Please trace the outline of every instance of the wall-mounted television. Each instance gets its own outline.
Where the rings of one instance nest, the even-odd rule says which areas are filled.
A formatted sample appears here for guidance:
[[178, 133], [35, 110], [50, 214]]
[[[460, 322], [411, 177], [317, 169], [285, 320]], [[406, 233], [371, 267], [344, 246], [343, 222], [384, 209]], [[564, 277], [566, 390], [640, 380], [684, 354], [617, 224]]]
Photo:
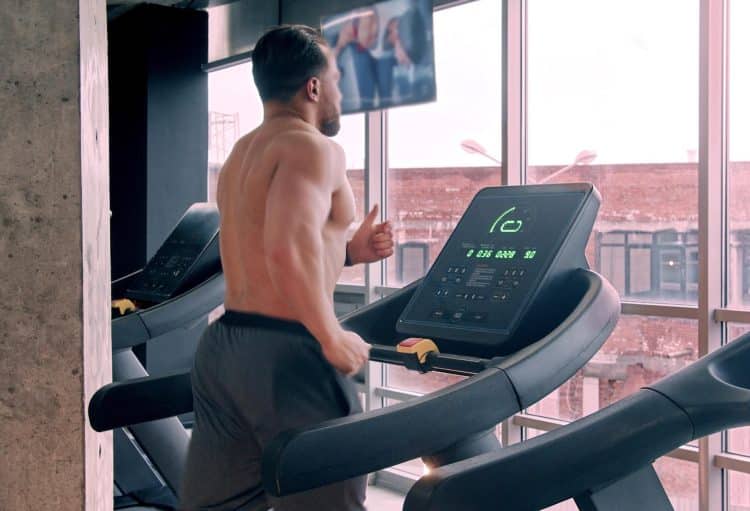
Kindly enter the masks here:
[[335, 53], [341, 75], [340, 88], [342, 92], [342, 113], [353, 113], [432, 101], [436, 100], [432, 6], [432, 0], [385, 0], [370, 5], [321, 18], [321, 28], [324, 36]]

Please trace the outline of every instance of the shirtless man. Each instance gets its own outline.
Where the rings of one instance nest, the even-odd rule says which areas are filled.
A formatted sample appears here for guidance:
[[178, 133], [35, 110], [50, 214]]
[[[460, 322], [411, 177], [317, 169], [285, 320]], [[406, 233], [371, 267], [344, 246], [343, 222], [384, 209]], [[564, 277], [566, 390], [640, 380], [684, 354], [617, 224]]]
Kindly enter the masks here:
[[[238, 141], [220, 173], [217, 200], [221, 215], [221, 257], [226, 280], [225, 314], [206, 329], [196, 353], [192, 376], [196, 418], [181, 493], [182, 510], [255, 510], [261, 491], [260, 465], [263, 448], [280, 432], [361, 411], [353, 383], [345, 376], [355, 373], [368, 360], [369, 346], [358, 334], [342, 330], [333, 311], [333, 289], [344, 265], [377, 261], [392, 254], [393, 242], [389, 223], [376, 224], [377, 206], [373, 208], [347, 244], [346, 232], [355, 215], [354, 198], [347, 178], [343, 149], [328, 138], [339, 131], [340, 103], [339, 74], [333, 55], [322, 37], [310, 27], [289, 26], [272, 29], [259, 40], [253, 52], [253, 75], [264, 105], [263, 124]], [[319, 510], [341, 511], [364, 510], [365, 477], [277, 499], [267, 498], [274, 511]]]

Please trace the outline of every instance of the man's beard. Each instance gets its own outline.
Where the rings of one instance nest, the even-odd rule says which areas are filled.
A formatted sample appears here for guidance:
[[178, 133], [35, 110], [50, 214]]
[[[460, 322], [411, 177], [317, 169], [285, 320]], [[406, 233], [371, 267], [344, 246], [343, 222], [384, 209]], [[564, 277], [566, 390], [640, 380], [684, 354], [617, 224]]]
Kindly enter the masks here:
[[328, 137], [333, 137], [339, 133], [340, 129], [340, 114], [335, 114], [328, 118], [323, 120], [319, 129], [322, 134]]

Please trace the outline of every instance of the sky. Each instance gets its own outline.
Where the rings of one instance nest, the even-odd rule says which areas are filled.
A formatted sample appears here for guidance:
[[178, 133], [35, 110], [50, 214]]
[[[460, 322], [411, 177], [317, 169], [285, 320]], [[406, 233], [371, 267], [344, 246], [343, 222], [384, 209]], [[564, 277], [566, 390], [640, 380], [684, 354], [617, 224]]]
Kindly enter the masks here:
[[[597, 153], [594, 163], [648, 163], [697, 161], [698, 133], [699, 0], [528, 0], [527, 100], [528, 114], [528, 164], [533, 165], [568, 165], [582, 149]], [[388, 112], [390, 167], [492, 166], [490, 159], [461, 150], [460, 142], [469, 138], [481, 144], [492, 157], [501, 159], [501, 0], [480, 0], [434, 13], [434, 26], [437, 84], [437, 102], [394, 108]], [[750, 30], [750, 0], [730, 0], [730, 42], [729, 73], [730, 85], [729, 148], [731, 160], [750, 161]], [[262, 119], [262, 106], [252, 81], [250, 63], [209, 74], [209, 111], [239, 113], [241, 134], [252, 130]], [[342, 129], [336, 139], [345, 148], [350, 169], [364, 166], [364, 114], [353, 114], [342, 117]]]

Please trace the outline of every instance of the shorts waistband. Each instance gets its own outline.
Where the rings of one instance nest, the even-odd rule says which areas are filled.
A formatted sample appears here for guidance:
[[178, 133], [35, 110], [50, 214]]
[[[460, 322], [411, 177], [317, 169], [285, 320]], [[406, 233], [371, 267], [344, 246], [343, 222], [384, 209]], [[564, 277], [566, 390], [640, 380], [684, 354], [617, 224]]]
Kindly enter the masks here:
[[285, 332], [315, 338], [308, 329], [300, 322], [277, 318], [261, 314], [237, 311], [233, 310], [226, 310], [224, 314], [217, 320], [226, 325], [233, 326], [258, 328]]

